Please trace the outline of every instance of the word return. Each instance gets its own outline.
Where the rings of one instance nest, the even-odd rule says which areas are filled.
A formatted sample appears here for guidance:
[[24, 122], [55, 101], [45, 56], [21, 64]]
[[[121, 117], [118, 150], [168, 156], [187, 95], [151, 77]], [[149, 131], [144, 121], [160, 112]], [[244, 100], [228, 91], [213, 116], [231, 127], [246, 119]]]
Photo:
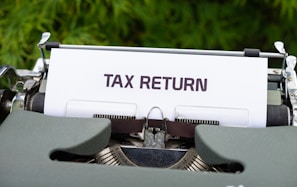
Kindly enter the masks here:
[[110, 74], [104, 74], [105, 81], [105, 85], [106, 87], [115, 88], [126, 88], [135, 89], [133, 88], [152, 90], [167, 90], [186, 91], [190, 91], [199, 92], [197, 91], [206, 92], [207, 90], [208, 82], [208, 78], [202, 78], [180, 77], [158, 76], [154, 76], [142, 75], [138, 77], [133, 75]]

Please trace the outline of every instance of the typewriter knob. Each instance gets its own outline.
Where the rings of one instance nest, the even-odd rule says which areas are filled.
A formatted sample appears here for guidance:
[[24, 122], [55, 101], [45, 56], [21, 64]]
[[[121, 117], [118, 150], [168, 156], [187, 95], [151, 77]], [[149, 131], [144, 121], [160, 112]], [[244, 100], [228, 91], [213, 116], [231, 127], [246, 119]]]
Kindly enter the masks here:
[[11, 102], [15, 94], [15, 93], [9, 90], [5, 89], [0, 89], [0, 125], [4, 120], [8, 115], [9, 115], [12, 102], [11, 104]]

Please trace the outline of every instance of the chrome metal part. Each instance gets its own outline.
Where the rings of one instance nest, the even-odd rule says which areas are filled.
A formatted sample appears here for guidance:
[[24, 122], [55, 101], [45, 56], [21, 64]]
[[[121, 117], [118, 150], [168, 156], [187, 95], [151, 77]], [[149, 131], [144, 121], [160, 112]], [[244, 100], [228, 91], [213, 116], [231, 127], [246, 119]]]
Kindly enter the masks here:
[[46, 43], [49, 39], [51, 35], [49, 32], [44, 32], [42, 35], [41, 39], [37, 45], [40, 51], [43, 64], [43, 70], [46, 74], [48, 67], [47, 69], [46, 59], [44, 51], [45, 45]]
[[297, 126], [297, 82], [295, 69], [296, 63], [296, 57], [294, 56], [289, 56], [286, 58], [287, 68], [284, 70], [286, 71], [287, 79], [287, 86], [289, 98], [292, 106], [292, 111], [293, 115], [292, 124], [293, 126]]
[[41, 39], [38, 44], [38, 46], [43, 47], [44, 47], [44, 46], [50, 37], [52, 35], [48, 32], [44, 32], [42, 35]]
[[[108, 46], [101, 46], [81, 45], [73, 45], [61, 44], [60, 43], [59, 48], [72, 49], [76, 49], [97, 50], [104, 50], [121, 51], [142, 52], [166, 53], [183, 54], [204, 55], [208, 55], [229, 56], [246, 56], [244, 55], [244, 51], [231, 51], [211, 50], [207, 50], [187, 49], [180, 49], [160, 48], [155, 48], [135, 47], [128, 47]], [[259, 57], [268, 58], [284, 58], [284, 55], [279, 53], [265, 52], [260, 52]]]
[[[165, 148], [166, 135], [167, 131], [166, 119], [164, 117], [163, 110], [162, 112], [161, 108], [155, 106], [151, 108], [147, 115], [144, 126], [144, 147], [159, 148]], [[149, 127], [149, 117], [152, 112], [155, 109], [159, 110], [161, 115], [162, 121], [162, 126], [161, 128]]]
[[287, 54], [284, 47], [284, 43], [281, 41], [277, 41], [273, 43], [275, 44], [274, 45], [276, 49], [277, 49], [279, 53], [284, 54], [284, 55]]
[[19, 110], [24, 110], [25, 96], [26, 96], [25, 93], [17, 93], [13, 99], [12, 102], [10, 112], [16, 111]]

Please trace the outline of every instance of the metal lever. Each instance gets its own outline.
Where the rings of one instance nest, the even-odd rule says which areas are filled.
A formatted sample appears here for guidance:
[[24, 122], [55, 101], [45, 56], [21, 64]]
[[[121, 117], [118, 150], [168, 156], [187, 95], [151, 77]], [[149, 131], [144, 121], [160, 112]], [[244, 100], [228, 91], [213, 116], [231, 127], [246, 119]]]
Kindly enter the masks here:
[[40, 51], [42, 60], [43, 62], [43, 70], [46, 74], [47, 72], [47, 68], [46, 63], [44, 50], [46, 42], [47, 42], [51, 35], [49, 32], [44, 32], [42, 35], [41, 39], [37, 45]]
[[9, 83], [10, 87], [10, 88], [12, 91], [16, 91], [16, 84], [18, 80], [19, 82], [20, 78], [17, 74], [15, 68], [11, 67], [13, 66], [3, 65], [5, 66], [0, 66], [0, 79], [4, 76], [6, 75], [8, 78]]

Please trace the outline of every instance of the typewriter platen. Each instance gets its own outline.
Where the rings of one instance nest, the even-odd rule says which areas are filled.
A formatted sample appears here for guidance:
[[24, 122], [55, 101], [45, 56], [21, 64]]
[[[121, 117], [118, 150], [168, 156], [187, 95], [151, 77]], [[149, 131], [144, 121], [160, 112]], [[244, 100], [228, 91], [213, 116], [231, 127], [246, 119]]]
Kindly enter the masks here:
[[[294, 172], [297, 168], [297, 152], [293, 145], [297, 141], [296, 97], [297, 91], [295, 67], [296, 57], [288, 55], [280, 41], [274, 44], [279, 53], [261, 52], [256, 49], [246, 49], [242, 52], [232, 51], [185, 50], [169, 49], [112, 47], [66, 45], [48, 41], [50, 34], [44, 33], [38, 45], [41, 55], [32, 70], [22, 70], [9, 66], [1, 66], [0, 77], [9, 79], [10, 89], [1, 89], [0, 96], [1, 102], [0, 151], [0, 182], [9, 186], [30, 186], [34, 185], [51, 186], [55, 184], [66, 186], [92, 186], [96, 185], [147, 186], [178, 186], [182, 185], [243, 187], [248, 186], [295, 186], [297, 182]], [[136, 102], [138, 95], [122, 92], [111, 93], [99, 95], [99, 99], [80, 97], [85, 92], [97, 92], [72, 83], [68, 85], [67, 81], [75, 80], [71, 76], [72, 66], [61, 70], [69, 80], [58, 79], [65, 87], [57, 90], [53, 89], [57, 84], [51, 76], [57, 66], [54, 63], [58, 56], [51, 55], [50, 59], [45, 58], [44, 48], [49, 50], [57, 49], [92, 52], [103, 51], [100, 58], [109, 52], [135, 58], [134, 54], [151, 55], [163, 58], [163, 54], [185, 59], [187, 55], [206, 56], [212, 59], [226, 58], [231, 63], [233, 57], [250, 61], [264, 59], [280, 59], [280, 68], [267, 69], [267, 74], [260, 76], [265, 78], [265, 102], [265, 121], [253, 122], [253, 116], [262, 111], [251, 112], [255, 108], [248, 108], [255, 98], [242, 96], [233, 98], [237, 95], [245, 95], [239, 84], [241, 80], [233, 82], [235, 96], [230, 97], [236, 101], [230, 108], [220, 105], [219, 100], [213, 99], [215, 104], [206, 106], [208, 102], [200, 101], [191, 105], [183, 97], [184, 92], [179, 96], [162, 93], [145, 92], [144, 103]], [[100, 69], [111, 69], [110, 73], [103, 73], [104, 84], [106, 88], [116, 87], [120, 89], [136, 87], [135, 80], [139, 78], [138, 86], [144, 89], [171, 90], [175, 89], [205, 92], [212, 81], [200, 75], [194, 78], [185, 73], [175, 77], [170, 74], [160, 75], [164, 70], [156, 70], [160, 64], [150, 70], [143, 61], [144, 71], [140, 74], [131, 74], [132, 70], [118, 67], [109, 62], [112, 66], [100, 67]], [[72, 92], [73, 86], [79, 94], [66, 101], [56, 99], [57, 95], [48, 96], [52, 91], [62, 95]], [[232, 78], [236, 79], [241, 74], [235, 64], [233, 71]], [[260, 78], [251, 77], [257, 73], [249, 72], [252, 81], [251, 88]], [[80, 70], [91, 72], [92, 67], [87, 65]], [[177, 100], [182, 103], [173, 105], [174, 110], [167, 106]], [[115, 72], [116, 68], [124, 70], [125, 74], [120, 75]], [[137, 67], [134, 73], [141, 72], [141, 67]], [[112, 102], [105, 101], [113, 94]], [[240, 108], [239, 100], [247, 111]], [[90, 56], [81, 56], [91, 61]], [[225, 97], [220, 92], [216, 97]], [[157, 74], [150, 76], [150, 71]], [[134, 96], [129, 101], [129, 94]], [[168, 97], [168, 102], [161, 103]], [[61, 50], [62, 56], [67, 54]], [[173, 111], [174, 115], [167, 114]], [[159, 101], [156, 97], [163, 98]], [[249, 76], [243, 78], [249, 80]]]

